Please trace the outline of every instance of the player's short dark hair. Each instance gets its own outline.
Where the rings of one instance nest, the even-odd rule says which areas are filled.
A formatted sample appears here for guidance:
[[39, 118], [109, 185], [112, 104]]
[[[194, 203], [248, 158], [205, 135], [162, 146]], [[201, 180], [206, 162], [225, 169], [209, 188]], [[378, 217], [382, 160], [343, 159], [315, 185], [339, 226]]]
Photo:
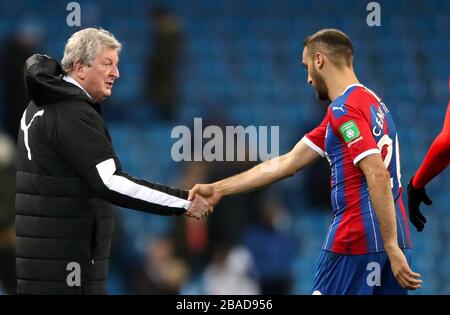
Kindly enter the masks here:
[[344, 62], [347, 66], [351, 66], [353, 62], [353, 46], [351, 41], [349, 37], [344, 33], [336, 29], [323, 29], [309, 36], [304, 40], [303, 45], [304, 47], [308, 47], [311, 56], [314, 56], [317, 52], [321, 52], [326, 55], [335, 65], [341, 66]]

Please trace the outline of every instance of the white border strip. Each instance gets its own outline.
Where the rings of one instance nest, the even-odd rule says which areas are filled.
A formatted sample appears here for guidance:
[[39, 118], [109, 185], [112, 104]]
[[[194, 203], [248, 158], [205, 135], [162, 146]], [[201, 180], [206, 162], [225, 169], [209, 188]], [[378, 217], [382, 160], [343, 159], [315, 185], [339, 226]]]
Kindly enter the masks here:
[[368, 156], [374, 154], [381, 154], [380, 150], [378, 149], [369, 149], [359, 154], [353, 161], [354, 165], [356, 165], [359, 161]]
[[322, 157], [326, 156], [325, 155], [324, 151], [305, 136], [301, 139], [301, 140], [310, 148], [320, 155]]
[[104, 184], [111, 190], [130, 197], [133, 198], [142, 200], [147, 202], [169, 207], [189, 209], [191, 202], [185, 199], [179, 198], [171, 195], [136, 183], [122, 176], [114, 175], [116, 169], [114, 160], [111, 158], [96, 165], [97, 170]]
[[344, 95], [350, 88], [355, 87], [361, 87], [365, 88], [366, 87], [362, 84], [358, 83], [359, 84], [352, 84], [347, 87], [341, 94], [340, 96]]
[[371, 220], [375, 242], [376, 252], [380, 251], [379, 250], [378, 245], [378, 240], [376, 231], [374, 222], [373, 213], [372, 215], [371, 199], [369, 195], [368, 202], [369, 209]]

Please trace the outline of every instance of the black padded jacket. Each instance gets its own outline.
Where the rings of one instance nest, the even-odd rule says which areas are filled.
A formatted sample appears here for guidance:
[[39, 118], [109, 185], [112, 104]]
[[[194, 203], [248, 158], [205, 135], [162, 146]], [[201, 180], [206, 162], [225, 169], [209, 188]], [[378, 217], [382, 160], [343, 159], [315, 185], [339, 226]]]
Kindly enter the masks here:
[[18, 294], [106, 294], [106, 286], [113, 220], [111, 203], [119, 206], [161, 215], [181, 215], [189, 208], [188, 192], [131, 177], [121, 170], [121, 165], [114, 151], [109, 133], [102, 118], [99, 104], [92, 101], [81, 88], [64, 80], [61, 66], [53, 59], [43, 55], [32, 55], [25, 64], [25, 83], [31, 100], [21, 119], [18, 140], [16, 187], [16, 232], [17, 240], [16, 253]]

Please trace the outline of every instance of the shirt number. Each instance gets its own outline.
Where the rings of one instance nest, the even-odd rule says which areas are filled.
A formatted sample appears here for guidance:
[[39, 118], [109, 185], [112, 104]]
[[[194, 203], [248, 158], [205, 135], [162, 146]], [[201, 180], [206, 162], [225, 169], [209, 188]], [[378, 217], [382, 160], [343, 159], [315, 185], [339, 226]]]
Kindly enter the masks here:
[[[382, 136], [382, 138], [378, 141], [377, 145], [380, 151], [381, 152], [384, 146], [387, 146], [386, 156], [384, 157], [384, 161], [383, 161], [386, 168], [387, 170], [389, 166], [392, 159], [393, 151], [393, 140], [389, 137], [390, 136], [386, 134]], [[401, 186], [400, 161], [399, 146], [398, 137], [396, 134], [396, 169], [398, 184], [400, 188]], [[391, 178], [391, 188], [393, 188], [393, 178]]]

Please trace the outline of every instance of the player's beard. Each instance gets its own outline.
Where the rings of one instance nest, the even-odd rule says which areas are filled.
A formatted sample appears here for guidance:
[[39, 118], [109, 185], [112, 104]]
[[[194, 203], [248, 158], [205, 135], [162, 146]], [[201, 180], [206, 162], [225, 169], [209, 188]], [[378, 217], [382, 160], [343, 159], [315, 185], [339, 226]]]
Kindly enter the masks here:
[[316, 91], [316, 94], [319, 100], [324, 101], [328, 100], [329, 99], [327, 86], [323, 77], [313, 68], [313, 69], [310, 75], [313, 81], [314, 83], [315, 81], [314, 87]]

